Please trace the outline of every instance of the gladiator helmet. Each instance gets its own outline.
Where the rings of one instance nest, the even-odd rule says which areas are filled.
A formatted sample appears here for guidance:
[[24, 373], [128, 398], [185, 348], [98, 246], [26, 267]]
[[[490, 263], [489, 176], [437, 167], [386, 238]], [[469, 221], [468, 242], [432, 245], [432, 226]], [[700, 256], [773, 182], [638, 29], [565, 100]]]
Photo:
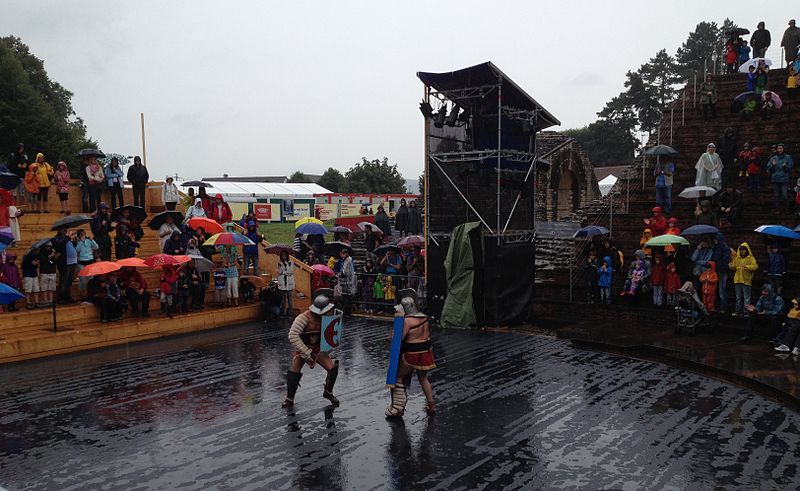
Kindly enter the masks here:
[[333, 298], [333, 290], [328, 288], [324, 288], [317, 290], [312, 294], [313, 302], [309, 309], [313, 313], [319, 315], [324, 315], [334, 308], [334, 304], [331, 299]]
[[406, 288], [398, 292], [400, 299], [401, 297], [400, 305], [404, 314], [409, 316], [418, 317], [427, 317], [419, 308], [417, 294], [415, 290], [410, 288]]

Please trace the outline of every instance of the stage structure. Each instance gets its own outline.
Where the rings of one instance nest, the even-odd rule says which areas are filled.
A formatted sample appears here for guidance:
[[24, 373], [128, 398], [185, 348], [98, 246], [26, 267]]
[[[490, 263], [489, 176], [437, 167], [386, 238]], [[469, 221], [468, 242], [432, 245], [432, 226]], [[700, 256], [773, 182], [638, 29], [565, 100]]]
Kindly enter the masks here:
[[548, 166], [547, 162], [536, 158], [536, 132], [561, 123], [491, 62], [445, 73], [418, 72], [417, 76], [424, 83], [424, 95], [419, 107], [425, 118], [425, 218], [428, 290], [428, 304], [435, 316], [441, 310], [447, 290], [444, 272], [444, 262], [453, 228], [468, 222], [481, 222], [480, 238], [472, 234], [475, 274], [473, 292], [474, 306], [479, 325], [500, 325], [516, 323], [527, 318], [527, 310], [533, 295], [535, 177], [535, 166]]

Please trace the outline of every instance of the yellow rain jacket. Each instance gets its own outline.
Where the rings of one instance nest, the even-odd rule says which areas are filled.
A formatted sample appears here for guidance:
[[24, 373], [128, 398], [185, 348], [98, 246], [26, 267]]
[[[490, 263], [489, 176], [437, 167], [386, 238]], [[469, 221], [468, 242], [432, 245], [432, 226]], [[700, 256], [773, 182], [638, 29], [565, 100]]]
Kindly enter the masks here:
[[44, 156], [42, 153], [38, 153], [36, 157], [36, 162], [38, 165], [38, 170], [36, 174], [37, 182], [39, 188], [51, 187], [51, 179], [54, 175], [54, 170], [52, 166], [44, 160]]
[[[758, 269], [758, 265], [749, 245], [747, 242], [743, 242], [736, 251], [729, 264], [730, 269], [735, 272], [734, 275], [734, 284], [740, 283], [751, 286], [754, 274]], [[748, 251], [748, 255], [745, 257], [741, 257], [739, 251], [740, 248], [744, 248]]]

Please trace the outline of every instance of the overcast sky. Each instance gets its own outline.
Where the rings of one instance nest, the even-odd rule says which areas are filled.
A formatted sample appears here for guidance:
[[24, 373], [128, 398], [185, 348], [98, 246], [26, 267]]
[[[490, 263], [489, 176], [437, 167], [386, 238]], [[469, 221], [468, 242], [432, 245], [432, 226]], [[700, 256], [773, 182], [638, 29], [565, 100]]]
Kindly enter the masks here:
[[254, 1], [158, 0], [116, 1], [4, 0], [0, 33], [20, 36], [43, 61], [51, 77], [74, 93], [73, 105], [105, 152], [141, 154], [139, 114], [145, 112], [148, 164], [154, 177], [176, 173], [187, 179], [226, 172], [232, 175], [288, 174], [296, 170], [317, 174], [331, 165], [344, 171], [362, 156], [373, 158], [388, 156], [407, 178], [416, 178], [423, 168], [422, 121], [417, 106], [423, 92], [416, 71], [448, 71], [491, 60], [563, 122], [561, 129], [589, 124], [608, 99], [621, 91], [626, 70], [637, 68], [662, 47], [673, 53], [700, 20], [722, 21], [726, 16], [753, 31], [758, 20], [765, 20], [777, 47], [789, 17], [800, 17], [800, 2], [772, 1], [766, 4], [750, 1], [677, 1], [668, 4], [636, 1], [491, 1]]

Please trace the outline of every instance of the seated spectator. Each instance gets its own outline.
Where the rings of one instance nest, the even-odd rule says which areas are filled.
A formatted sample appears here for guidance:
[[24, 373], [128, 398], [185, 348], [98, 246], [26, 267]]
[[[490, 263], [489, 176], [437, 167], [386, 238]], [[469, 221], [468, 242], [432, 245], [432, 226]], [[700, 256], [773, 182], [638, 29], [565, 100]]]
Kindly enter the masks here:
[[[739, 340], [743, 342], [750, 340], [753, 336], [755, 324], [768, 323], [769, 325], [771, 336], [778, 334], [778, 329], [781, 324], [784, 308], [784, 301], [774, 290], [770, 284], [766, 284], [762, 286], [761, 295], [754, 306], [749, 304], [746, 308], [749, 313], [747, 324], [747, 335]], [[772, 343], [776, 343], [775, 338]]]
[[695, 212], [695, 224], [700, 225], [708, 225], [718, 227], [719, 225], [719, 220], [716, 213], [713, 211], [710, 200], [701, 200]]
[[639, 289], [645, 274], [644, 263], [642, 260], [634, 260], [632, 264], [632, 271], [630, 271], [629, 277], [626, 281], [623, 290], [620, 295], [622, 296], [629, 295], [634, 296]]
[[755, 92], [756, 82], [756, 68], [753, 64], [748, 67], [748, 73], [746, 76], [746, 87], [745, 92]]
[[158, 231], [159, 243], [159, 250], [163, 252], [165, 242], [171, 238], [174, 232], [178, 232], [180, 236], [180, 230], [174, 222], [174, 218], [170, 215], [166, 215], [165, 223], [161, 225]]
[[644, 273], [637, 284], [636, 291], [640, 291], [648, 295], [651, 289], [650, 285], [650, 281], [652, 273], [652, 264], [648, 258], [646, 258], [643, 250], [640, 249], [635, 251], [633, 260], [632, 260], [627, 273], [626, 280], [630, 280], [634, 277], [634, 273], [637, 265], [637, 261], [641, 261]]
[[719, 214], [720, 226], [737, 226], [742, 215], [743, 197], [742, 193], [729, 184], [717, 197], [718, 208]]
[[132, 316], [136, 316], [149, 317], [149, 307], [151, 295], [147, 290], [147, 283], [140, 273], [133, 267], [125, 267], [119, 272], [118, 285], [127, 304], [130, 308], [130, 312]]
[[87, 284], [87, 292], [89, 301], [97, 306], [100, 310], [100, 316], [102, 324], [121, 319], [121, 296], [118, 285], [110, 279], [111, 275], [106, 276], [98, 275], [91, 278]]
[[241, 278], [239, 281], [239, 287], [240, 295], [243, 304], [252, 304], [255, 300], [255, 286], [249, 279], [245, 278]]
[[262, 288], [259, 294], [259, 299], [261, 303], [264, 320], [265, 323], [276, 320], [280, 317], [282, 303], [283, 301], [283, 297], [280, 292], [279, 293], [277, 279], [270, 282], [269, 288], [264, 289]]
[[186, 251], [182, 240], [180, 231], [173, 231], [171, 236], [164, 244], [162, 252], [169, 255], [185, 255]]
[[747, 169], [750, 164], [757, 161], [759, 154], [759, 149], [756, 147], [751, 147], [749, 142], [745, 142], [742, 150], [738, 154], [736, 159], [739, 169], [739, 177], [743, 177], [747, 175]]
[[787, 315], [786, 322], [788, 329], [780, 344], [775, 349], [776, 351], [783, 352], [787, 352], [791, 351], [792, 355], [796, 356], [800, 355], [800, 299], [794, 298], [792, 301], [792, 308]]
[[763, 121], [771, 120], [776, 110], [776, 104], [772, 97], [772, 92], [766, 92], [763, 97], [763, 100], [761, 104], [761, 116]]
[[739, 112], [740, 118], [743, 121], [750, 121], [752, 118], [752, 116], [759, 106], [757, 100], [757, 96], [749, 96], [745, 98], [745, 99]]
[[662, 208], [659, 206], [655, 206], [657, 207], [652, 208], [652, 217], [644, 219], [644, 223], [649, 227], [652, 232], [652, 235], [655, 237], [662, 235], [666, 232], [667, 226], [668, 226], [666, 218], [662, 215]]

